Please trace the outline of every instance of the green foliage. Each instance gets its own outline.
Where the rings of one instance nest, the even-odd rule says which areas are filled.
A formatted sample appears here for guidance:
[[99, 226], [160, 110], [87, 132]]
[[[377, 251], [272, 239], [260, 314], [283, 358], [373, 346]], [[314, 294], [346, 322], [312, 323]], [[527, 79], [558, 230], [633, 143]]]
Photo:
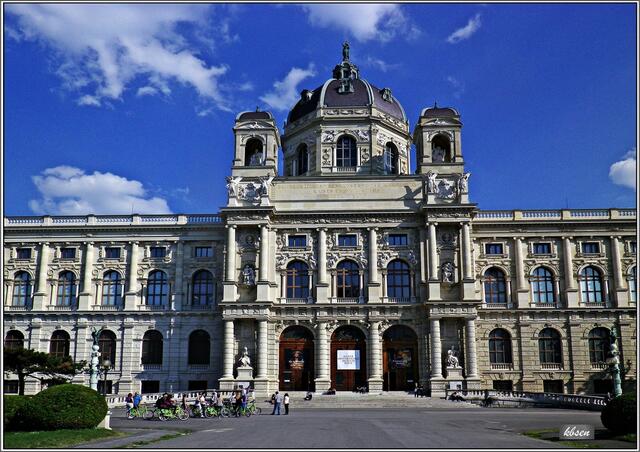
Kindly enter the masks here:
[[17, 412], [28, 404], [31, 396], [10, 395], [5, 395], [3, 398], [4, 417], [3, 422], [5, 431], [12, 431], [27, 430], [28, 420], [16, 415]]
[[637, 405], [635, 392], [630, 392], [617, 397], [608, 402], [601, 414], [601, 419], [604, 426], [609, 430], [617, 434], [636, 433]]
[[107, 413], [108, 407], [104, 398], [97, 392], [85, 386], [72, 384], [61, 384], [47, 389], [35, 395], [26, 408], [27, 412], [20, 410], [18, 415], [27, 417], [30, 421], [33, 430], [48, 430], [94, 428], [101, 422]]
[[75, 430], [41, 431], [29, 432], [6, 432], [4, 435], [4, 448], [9, 449], [57, 448], [55, 449], [65, 448], [97, 439], [109, 439], [124, 436], [124, 433], [103, 429], [77, 429]]
[[62, 358], [53, 356], [47, 353], [22, 348], [14, 349], [9, 349], [5, 347], [3, 352], [4, 364], [4, 371], [14, 373], [18, 376], [19, 384], [19, 394], [24, 395], [24, 383], [25, 377], [29, 376], [40, 379], [49, 378], [59, 379], [63, 376], [73, 376], [86, 366], [85, 360], [75, 364], [70, 356]]

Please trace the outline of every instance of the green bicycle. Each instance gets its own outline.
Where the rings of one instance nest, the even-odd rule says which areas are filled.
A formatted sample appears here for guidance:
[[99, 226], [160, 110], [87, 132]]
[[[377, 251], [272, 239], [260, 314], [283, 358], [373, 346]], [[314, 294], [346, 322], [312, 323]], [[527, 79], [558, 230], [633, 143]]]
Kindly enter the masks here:
[[255, 401], [253, 400], [251, 401], [250, 401], [247, 407], [247, 409], [250, 413], [252, 415], [261, 415], [262, 413], [262, 411], [260, 407], [256, 406]]
[[127, 415], [127, 419], [142, 418], [146, 419], [149, 418], [153, 417], [153, 412], [143, 405], [140, 405], [136, 408], [132, 408], [128, 411]]
[[204, 414], [206, 418], [219, 417], [217, 418], [228, 417], [231, 415], [229, 408], [225, 406], [217, 406], [209, 405], [205, 407]]
[[189, 420], [189, 413], [184, 410], [179, 405], [174, 409], [160, 408], [159, 411], [158, 416], [160, 420], [164, 421], [172, 419], [178, 419], [184, 421]]

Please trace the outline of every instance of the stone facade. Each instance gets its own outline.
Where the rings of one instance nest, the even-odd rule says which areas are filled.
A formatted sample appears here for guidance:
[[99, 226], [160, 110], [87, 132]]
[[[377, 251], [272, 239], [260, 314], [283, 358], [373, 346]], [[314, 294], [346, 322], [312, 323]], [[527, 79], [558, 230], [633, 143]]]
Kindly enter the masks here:
[[[389, 89], [378, 89], [362, 79], [347, 54], [332, 78], [314, 91], [304, 90], [281, 135], [268, 111], [239, 113], [234, 128], [236, 138], [226, 207], [217, 215], [155, 215], [56, 217], [8, 217], [4, 219], [4, 341], [23, 339], [24, 346], [45, 352], [61, 346], [76, 360], [89, 360], [92, 327], [105, 326], [115, 337], [114, 365], [108, 375], [114, 393], [171, 391], [252, 384], [260, 394], [280, 390], [351, 390], [364, 385], [371, 391], [412, 389], [419, 382], [439, 396], [447, 387], [516, 389], [532, 391], [603, 392], [608, 386], [602, 350], [593, 330], [617, 328], [626, 384], [636, 379], [636, 211], [631, 209], [508, 211], [482, 211], [469, 200], [469, 174], [464, 171], [460, 116], [454, 108], [424, 108], [411, 135], [404, 111]], [[238, 361], [245, 346], [251, 359], [251, 376], [238, 376]], [[28, 379], [27, 393], [41, 390], [40, 381]], [[412, 143], [416, 146], [416, 173], [410, 175]], [[284, 175], [277, 175], [280, 148], [284, 157]], [[161, 333], [161, 349], [150, 332]], [[88, 385], [88, 374], [75, 379]], [[460, 367], [451, 365], [450, 354]]]

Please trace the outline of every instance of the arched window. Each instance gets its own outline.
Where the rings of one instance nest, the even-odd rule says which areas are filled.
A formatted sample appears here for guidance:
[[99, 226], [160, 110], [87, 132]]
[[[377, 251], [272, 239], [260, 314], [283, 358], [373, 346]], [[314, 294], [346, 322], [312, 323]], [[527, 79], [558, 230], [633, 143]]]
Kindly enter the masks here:
[[531, 274], [530, 280], [532, 289], [534, 303], [555, 303], [554, 282], [552, 273], [547, 269], [543, 267], [536, 267]]
[[628, 278], [628, 282], [630, 294], [630, 302], [637, 302], [637, 266], [634, 266], [629, 269]]
[[610, 332], [607, 328], [599, 327], [591, 330], [588, 336], [588, 341], [590, 362], [593, 364], [604, 363], [609, 352], [610, 342]]
[[580, 272], [579, 277], [582, 300], [582, 302], [587, 303], [594, 302], [599, 303], [603, 302], [603, 287], [602, 276], [599, 270], [592, 266], [587, 266]]
[[76, 291], [76, 283], [75, 276], [72, 272], [68, 271], [64, 271], [59, 274], [57, 291], [57, 295], [56, 304], [59, 306], [70, 306], [75, 303]]
[[489, 335], [489, 356], [491, 364], [512, 364], [512, 357], [511, 338], [509, 332], [503, 329], [499, 328], [491, 331]]
[[302, 144], [297, 148], [296, 163], [297, 168], [296, 175], [302, 175], [308, 172], [308, 149], [306, 144]]
[[21, 271], [16, 273], [14, 279], [13, 291], [12, 306], [26, 306], [30, 302], [31, 298], [31, 278], [28, 272]]
[[4, 343], [4, 347], [11, 350], [20, 349], [24, 348], [24, 336], [22, 332], [15, 330], [11, 330], [7, 332]]
[[262, 142], [258, 139], [254, 138], [250, 138], [247, 142], [245, 146], [245, 166], [259, 166], [264, 165], [264, 159]]
[[114, 367], [116, 360], [116, 335], [111, 331], [107, 330], [103, 330], [100, 335], [98, 341], [99, 348], [100, 354], [100, 362], [102, 363], [106, 359], [110, 360]]
[[447, 163], [452, 161], [451, 156], [451, 148], [450, 141], [448, 137], [440, 134], [435, 136], [432, 140], [432, 159], [433, 163]]
[[336, 155], [337, 160], [336, 165], [338, 167], [356, 167], [358, 163], [356, 143], [352, 137], [346, 136], [342, 136], [337, 140]]
[[286, 298], [296, 298], [300, 299], [309, 297], [309, 284], [308, 265], [302, 261], [296, 260], [291, 262], [287, 265], [286, 276]]
[[539, 355], [541, 364], [562, 364], [561, 355], [561, 342], [560, 335], [557, 330], [550, 328], [544, 328], [539, 334]]
[[503, 271], [494, 267], [486, 270], [484, 274], [484, 281], [485, 303], [488, 304], [498, 304], [507, 302], [506, 289], [506, 279]]
[[342, 260], [337, 266], [336, 278], [337, 298], [356, 298], [360, 296], [360, 282], [359, 267], [357, 263], [349, 260]]
[[123, 282], [120, 274], [116, 271], [108, 271], [103, 274], [102, 291], [102, 305], [113, 306], [117, 306], [122, 305]]
[[169, 287], [166, 273], [158, 270], [159, 271], [153, 271], [149, 274], [148, 281], [146, 301], [146, 305], [167, 305]]
[[387, 267], [387, 296], [390, 298], [407, 298], [411, 297], [411, 285], [410, 281], [411, 275], [409, 265], [401, 260], [397, 259], [390, 262]]
[[163, 338], [161, 332], [154, 330], [149, 330], [144, 334], [142, 344], [142, 355], [141, 360], [142, 364], [161, 365], [163, 360]]
[[384, 170], [385, 174], [398, 174], [398, 152], [396, 147], [393, 143], [389, 142], [385, 144], [384, 157]]
[[205, 330], [196, 330], [190, 334], [189, 338], [188, 357], [188, 365], [206, 365], [210, 364], [210, 336]]
[[56, 357], [63, 358], [69, 356], [70, 346], [70, 337], [68, 333], [62, 330], [56, 330], [52, 335], [50, 341], [50, 348], [49, 353]]
[[194, 274], [192, 284], [193, 282], [192, 295], [192, 305], [197, 306], [213, 305], [214, 297], [214, 286], [212, 273], [206, 270], [199, 270]]

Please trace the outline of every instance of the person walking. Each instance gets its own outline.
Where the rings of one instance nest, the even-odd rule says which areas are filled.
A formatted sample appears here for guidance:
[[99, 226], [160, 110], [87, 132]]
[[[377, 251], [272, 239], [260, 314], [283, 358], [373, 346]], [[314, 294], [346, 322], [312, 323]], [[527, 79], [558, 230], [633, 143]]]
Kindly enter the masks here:
[[132, 393], [128, 393], [125, 400], [126, 410], [126, 415], [128, 416], [131, 410], [134, 406], [134, 402], [133, 395]]
[[133, 404], [134, 408], [138, 408], [142, 399], [141, 395], [137, 392], [135, 392], [133, 398]]
[[289, 413], [289, 408], [290, 398], [288, 393], [285, 393], [283, 400], [285, 411], [285, 415], [288, 415]]
[[278, 391], [275, 392], [274, 407], [273, 412], [270, 414], [274, 415], [277, 411], [277, 415], [281, 415], [280, 411], [282, 402], [283, 402], [283, 398], [281, 394], [280, 395]]

